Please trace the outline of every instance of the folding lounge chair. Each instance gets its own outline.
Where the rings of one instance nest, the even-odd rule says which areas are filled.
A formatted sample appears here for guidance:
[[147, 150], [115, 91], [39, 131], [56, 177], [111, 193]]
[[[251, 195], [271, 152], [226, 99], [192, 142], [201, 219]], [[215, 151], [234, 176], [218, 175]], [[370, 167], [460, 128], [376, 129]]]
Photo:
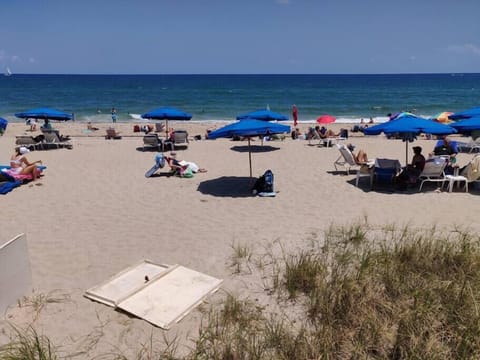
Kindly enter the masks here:
[[341, 154], [334, 163], [335, 170], [338, 172], [339, 171], [339, 167], [343, 167], [348, 175], [353, 167], [357, 169], [356, 178], [356, 186], [358, 187], [360, 177], [370, 177], [370, 185], [372, 185], [373, 179], [373, 174], [371, 170], [367, 171], [364, 171], [364, 167], [361, 165], [366, 165], [370, 168], [374, 164], [373, 161], [370, 161], [366, 164], [360, 164], [356, 163], [355, 159], [352, 153], [345, 144], [335, 144], [339, 150]]
[[105, 139], [109, 140], [110, 139], [121, 139], [122, 137], [120, 134], [120, 132], [118, 132], [113, 128], [111, 127], [106, 129], [106, 134]]
[[175, 150], [175, 146], [181, 145], [187, 147], [188, 147], [189, 143], [188, 136], [188, 132], [185, 130], [175, 130], [172, 135], [172, 136], [171, 140], [166, 142], [167, 145], [168, 143], [171, 147], [171, 150]]
[[452, 193], [453, 187], [455, 182], [459, 183], [464, 182], [465, 186], [465, 192], [468, 192], [469, 183], [476, 183], [480, 182], [480, 154], [473, 156], [471, 161], [466, 165], [458, 175], [446, 175], [445, 177], [449, 184], [448, 190]]
[[143, 151], [145, 151], [147, 146], [148, 147], [153, 147], [163, 152], [164, 150], [163, 141], [159, 138], [157, 134], [148, 134], [143, 137]]
[[28, 145], [34, 145], [38, 143], [32, 136], [24, 135], [19, 135], [21, 136], [16, 136], [16, 139], [15, 144], [18, 145], [23, 145], [28, 147]]
[[174, 145], [184, 145], [188, 147], [189, 142], [188, 137], [188, 132], [185, 130], [175, 130], [173, 134], [173, 141]]
[[43, 143], [40, 144], [40, 148], [42, 149], [57, 148], [67, 148], [71, 149], [73, 147], [70, 141], [62, 141], [59, 136], [58, 132], [52, 131], [48, 131], [50, 132], [44, 132], [45, 139], [44, 139]]
[[421, 191], [424, 183], [427, 182], [441, 182], [442, 188], [446, 181], [448, 181], [446, 177], [444, 172], [447, 162], [445, 158], [441, 157], [435, 157], [427, 160], [424, 167], [422, 172], [419, 176], [420, 184], [419, 191]]

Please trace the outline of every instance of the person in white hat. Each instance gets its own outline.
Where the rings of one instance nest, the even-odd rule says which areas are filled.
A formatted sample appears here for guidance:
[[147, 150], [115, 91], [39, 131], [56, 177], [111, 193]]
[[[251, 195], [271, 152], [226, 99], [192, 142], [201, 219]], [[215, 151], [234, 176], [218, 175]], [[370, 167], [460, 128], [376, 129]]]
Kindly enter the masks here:
[[36, 164], [42, 164], [42, 161], [39, 160], [31, 163], [27, 159], [25, 155], [31, 151], [27, 148], [23, 146], [15, 148], [15, 152], [12, 156], [10, 162], [11, 169], [17, 173], [22, 175], [26, 175], [31, 174], [34, 181], [36, 180], [39, 173], [37, 169]]

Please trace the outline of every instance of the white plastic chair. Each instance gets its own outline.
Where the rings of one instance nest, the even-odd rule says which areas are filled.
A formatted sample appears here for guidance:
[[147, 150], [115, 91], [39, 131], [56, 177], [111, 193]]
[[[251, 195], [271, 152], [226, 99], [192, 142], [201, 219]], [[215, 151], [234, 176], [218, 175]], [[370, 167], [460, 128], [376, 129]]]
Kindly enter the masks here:
[[420, 183], [419, 191], [421, 191], [424, 183], [427, 182], [441, 182], [442, 188], [444, 184], [448, 180], [445, 176], [444, 172], [447, 162], [445, 158], [439, 157], [433, 157], [435, 158], [428, 159], [425, 163], [424, 168], [422, 172], [419, 176], [419, 180], [421, 180], [421, 185]]

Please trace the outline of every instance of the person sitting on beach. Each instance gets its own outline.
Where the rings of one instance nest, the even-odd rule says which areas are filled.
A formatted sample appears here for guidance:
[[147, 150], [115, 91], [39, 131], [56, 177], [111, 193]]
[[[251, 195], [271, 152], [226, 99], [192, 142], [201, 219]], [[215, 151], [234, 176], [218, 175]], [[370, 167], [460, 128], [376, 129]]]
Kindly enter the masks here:
[[337, 134], [335, 134], [333, 130], [328, 129], [323, 126], [320, 129], [319, 126], [316, 126], [315, 129], [318, 133], [320, 138], [323, 139], [340, 136], [340, 132]]
[[55, 133], [60, 141], [62, 141], [62, 142], [71, 140], [69, 135], [61, 135], [57, 129], [54, 129], [49, 120], [50, 119], [45, 119], [44, 124], [45, 125], [41, 126], [41, 130], [44, 132], [51, 132]]
[[291, 136], [293, 140], [299, 139], [301, 135], [300, 130], [299, 132], [299, 128], [295, 128], [291, 133]]
[[44, 123], [41, 127], [41, 129], [46, 130], [53, 130], [53, 128], [50, 122], [49, 123], [49, 119], [45, 119], [44, 122]]
[[436, 155], [434, 156], [450, 156], [448, 157], [453, 158], [458, 154], [455, 150], [448, 137], [444, 137], [442, 142], [434, 148], [433, 152], [429, 154], [431, 155], [430, 156]]
[[416, 184], [418, 178], [424, 169], [426, 160], [422, 153], [422, 147], [418, 146], [413, 147], [414, 155], [410, 164], [407, 165], [398, 175], [395, 182], [399, 190], [405, 190], [408, 184]]
[[42, 161], [39, 160], [34, 162], [29, 162], [25, 155], [31, 151], [27, 148], [22, 146], [15, 148], [15, 153], [11, 156], [10, 165], [12, 170], [19, 174], [24, 175], [28, 175], [28, 174], [32, 175], [33, 180], [36, 180], [39, 172], [35, 164], [42, 164]]
[[368, 157], [367, 153], [363, 150], [361, 149], [355, 154], [354, 152], [355, 146], [351, 144], [348, 144], [347, 147], [350, 151], [351, 152], [356, 163], [356, 164], [361, 165], [366, 165], [368, 161]]
[[35, 119], [28, 119], [27, 122], [30, 126], [30, 131], [32, 132], [37, 130], [37, 123]]
[[92, 126], [91, 122], [89, 121], [87, 124], [87, 129], [93, 131], [99, 130], [99, 128], [97, 127]]
[[180, 160], [180, 161], [176, 159], [176, 153], [170, 153], [170, 156], [164, 156], [165, 159], [173, 174], [181, 176], [184, 176], [188, 169], [193, 173], [202, 172], [200, 173], [207, 172], [206, 168], [201, 168], [193, 162], [189, 162], [182, 160]]
[[447, 164], [445, 168], [445, 174], [453, 174], [455, 169], [454, 168], [456, 161], [457, 150], [455, 149], [453, 145], [450, 141], [448, 137], [444, 137], [442, 142], [434, 148], [433, 152], [429, 154], [429, 157], [439, 156], [447, 158]]

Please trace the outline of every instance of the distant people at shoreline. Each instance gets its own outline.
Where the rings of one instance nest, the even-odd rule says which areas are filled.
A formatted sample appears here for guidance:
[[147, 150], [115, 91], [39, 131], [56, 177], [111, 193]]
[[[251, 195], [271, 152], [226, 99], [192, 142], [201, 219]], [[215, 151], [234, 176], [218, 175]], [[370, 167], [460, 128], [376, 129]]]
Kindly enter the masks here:
[[117, 119], [117, 112], [115, 108], [112, 108], [111, 111], [112, 122], [115, 123], [116, 123]]

